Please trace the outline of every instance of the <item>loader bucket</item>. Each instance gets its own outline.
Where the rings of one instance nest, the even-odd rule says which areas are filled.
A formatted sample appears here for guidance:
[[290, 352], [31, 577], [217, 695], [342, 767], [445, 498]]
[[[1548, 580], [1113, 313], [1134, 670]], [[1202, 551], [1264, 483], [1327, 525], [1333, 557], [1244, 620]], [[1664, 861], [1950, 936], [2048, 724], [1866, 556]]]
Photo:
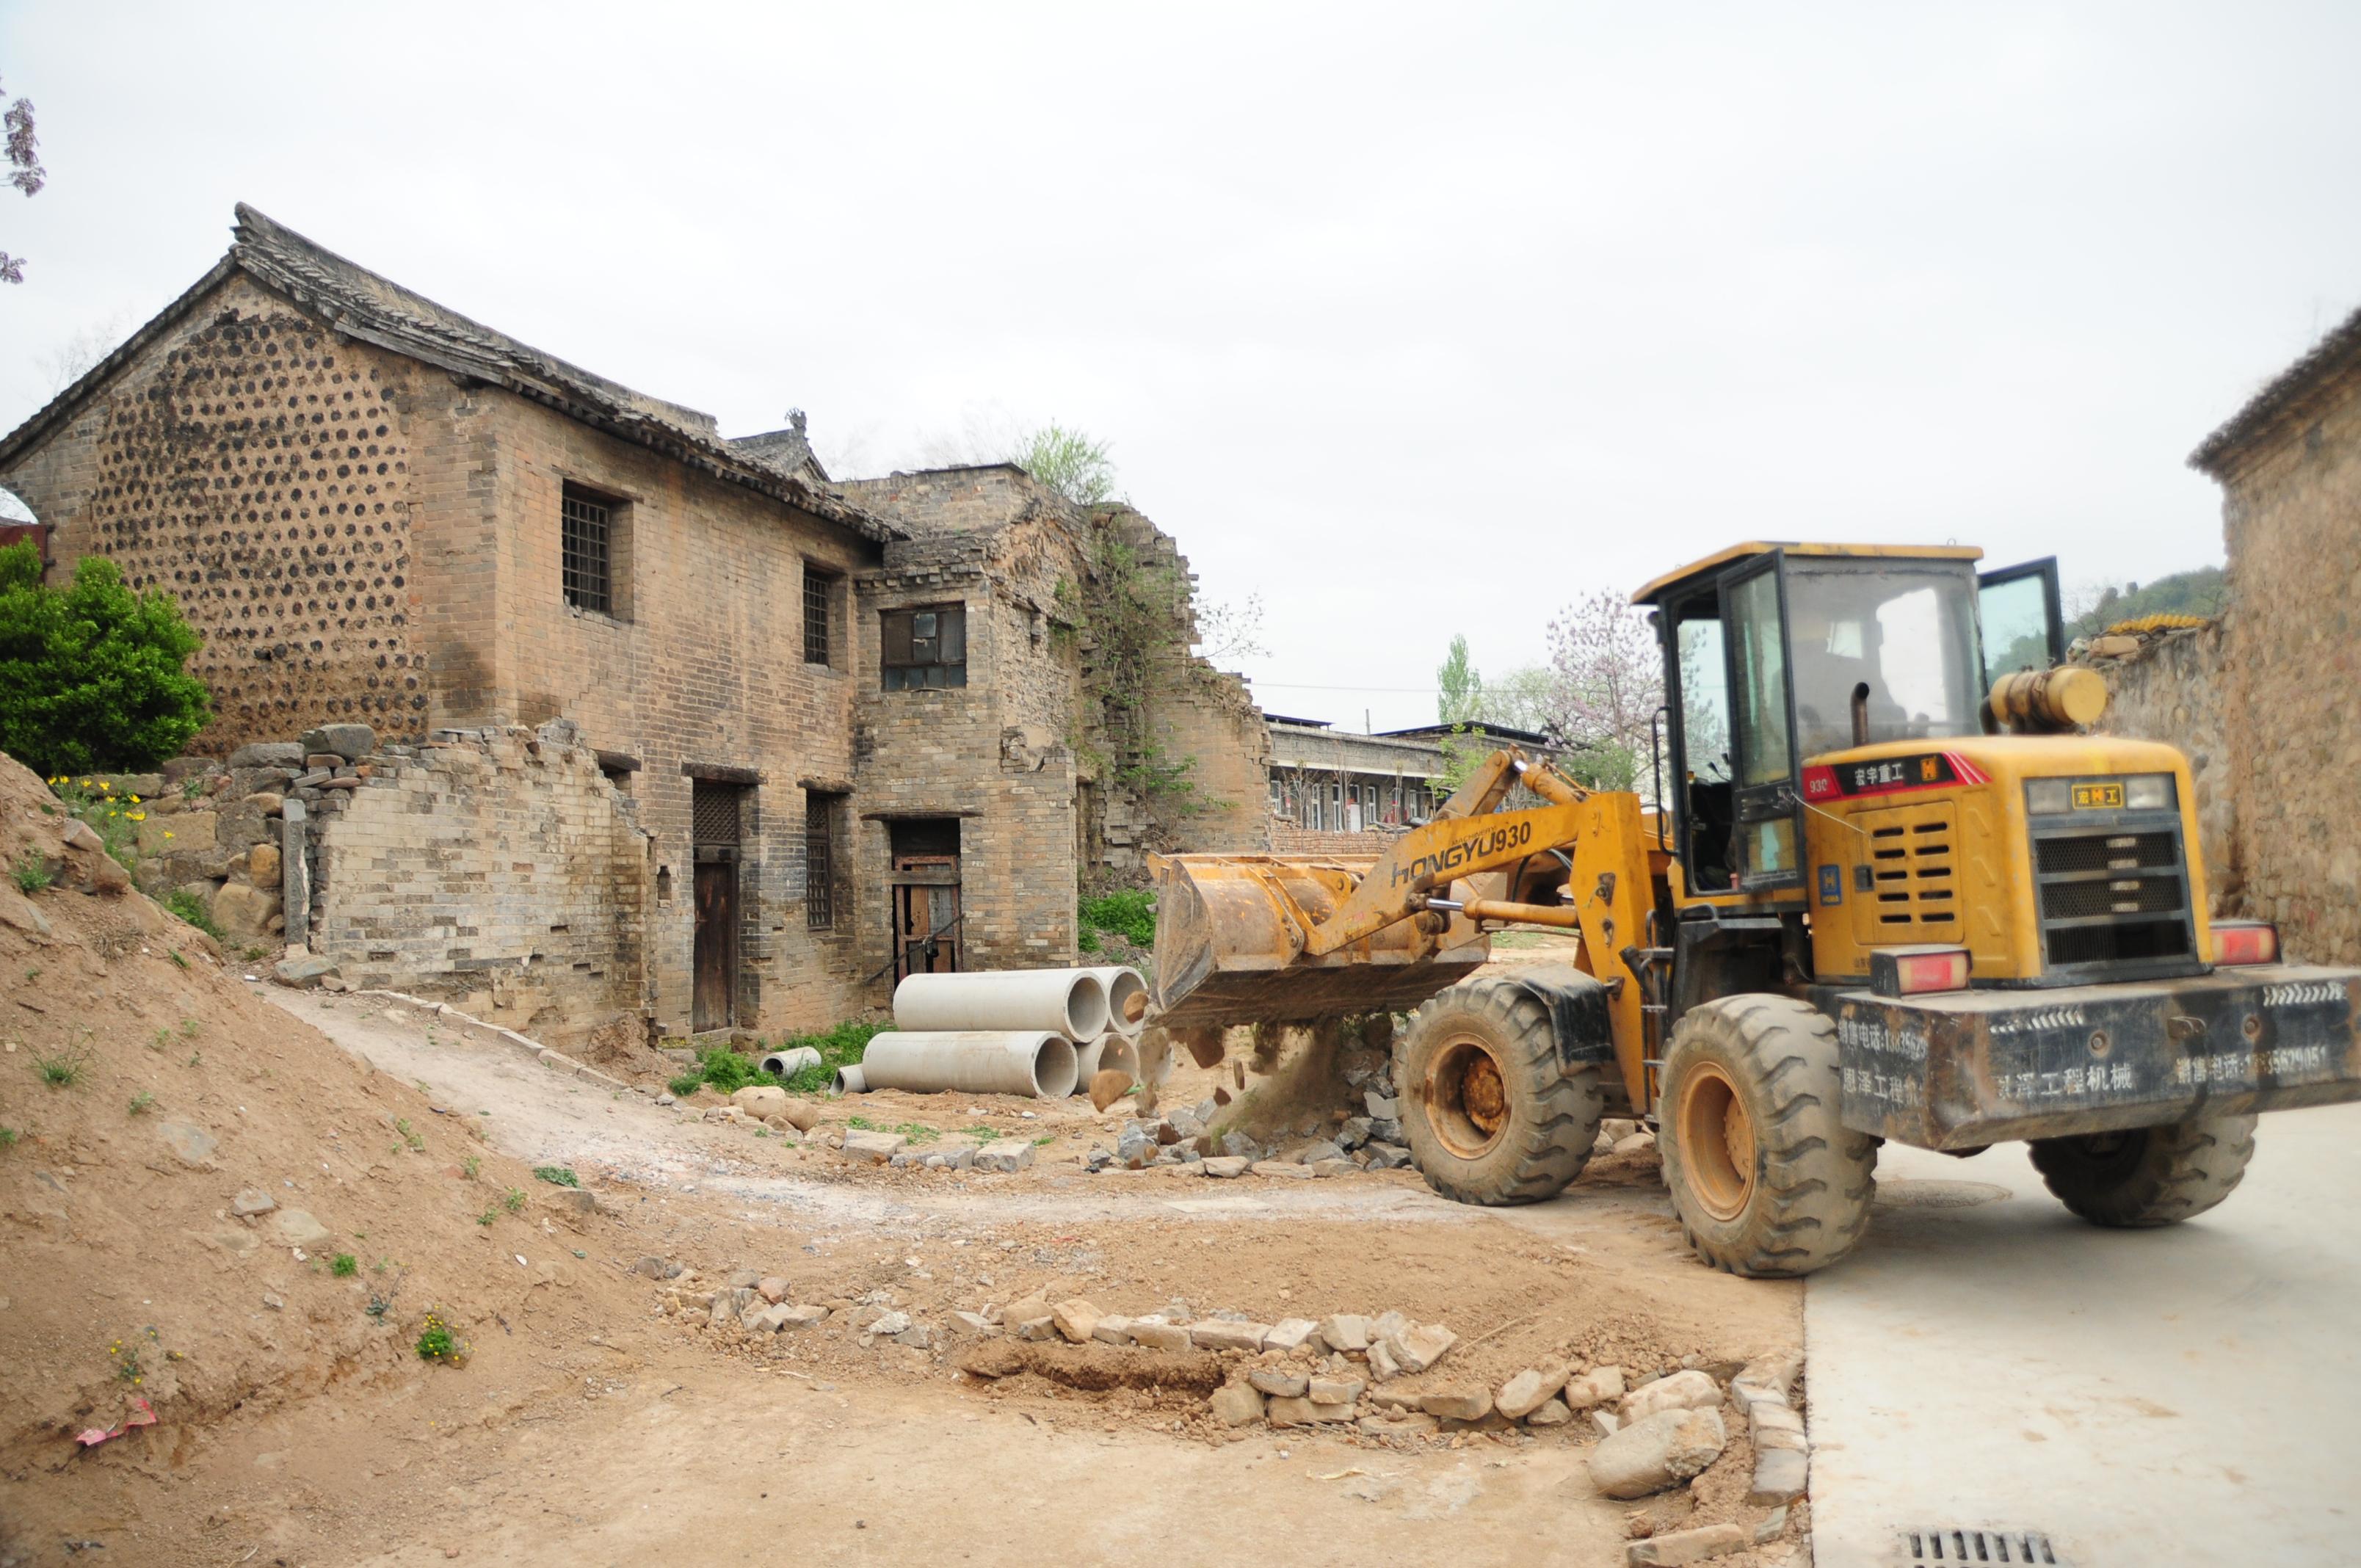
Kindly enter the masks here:
[[1374, 862], [1374, 856], [1295, 861], [1266, 856], [1185, 855], [1159, 858], [1157, 874], [1156, 997], [1150, 1023], [1168, 1027], [1312, 1022], [1321, 1018], [1381, 1011], [1407, 1011], [1463, 978], [1488, 958], [1488, 942], [1460, 919], [1437, 938], [1404, 921], [1335, 953], [1307, 959], [1290, 900], [1314, 922], [1325, 918]]

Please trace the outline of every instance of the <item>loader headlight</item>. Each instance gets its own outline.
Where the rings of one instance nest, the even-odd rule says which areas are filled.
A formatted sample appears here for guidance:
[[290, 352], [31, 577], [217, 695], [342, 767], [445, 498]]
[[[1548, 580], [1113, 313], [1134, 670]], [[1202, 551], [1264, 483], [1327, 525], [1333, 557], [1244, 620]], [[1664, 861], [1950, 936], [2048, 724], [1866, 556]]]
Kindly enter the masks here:
[[2163, 810], [2176, 807], [2177, 799], [2174, 776], [2168, 773], [2128, 776], [2124, 781], [2125, 808], [2131, 810]]
[[2071, 784], [2066, 779], [2037, 779], [2027, 783], [2026, 792], [2027, 811], [2033, 814], [2051, 814], [2063, 813], [2071, 809]]

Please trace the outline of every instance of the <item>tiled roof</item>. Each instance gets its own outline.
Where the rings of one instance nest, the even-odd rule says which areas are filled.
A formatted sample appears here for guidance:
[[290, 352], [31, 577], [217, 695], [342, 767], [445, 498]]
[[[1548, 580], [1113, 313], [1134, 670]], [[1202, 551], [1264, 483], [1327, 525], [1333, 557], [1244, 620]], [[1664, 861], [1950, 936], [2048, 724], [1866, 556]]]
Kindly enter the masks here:
[[2282, 414], [2300, 405], [2307, 395], [2339, 370], [2361, 359], [2361, 310], [2357, 310], [2305, 354], [2255, 394], [2233, 417], [2207, 437], [2189, 458], [2190, 466], [2219, 477], [2225, 459], [2255, 437]]
[[641, 393], [521, 343], [334, 254], [244, 203], [237, 204], [233, 247], [217, 265], [171, 305], [0, 444], [0, 467], [5, 467], [191, 310], [232, 271], [241, 271], [326, 322], [338, 334], [516, 393], [728, 482], [746, 486], [879, 543], [904, 537], [902, 529], [775, 461], [769, 450], [745, 450], [719, 435], [712, 416]]

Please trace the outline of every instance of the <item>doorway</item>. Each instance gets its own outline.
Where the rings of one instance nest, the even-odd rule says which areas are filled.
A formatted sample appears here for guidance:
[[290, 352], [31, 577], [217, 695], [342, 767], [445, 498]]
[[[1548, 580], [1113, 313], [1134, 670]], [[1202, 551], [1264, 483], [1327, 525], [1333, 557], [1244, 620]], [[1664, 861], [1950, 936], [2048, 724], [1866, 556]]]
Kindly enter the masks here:
[[733, 1027], [740, 967], [740, 865], [743, 829], [744, 786], [699, 779], [692, 781], [692, 827], [695, 863], [693, 968], [693, 1028], [698, 1032]]
[[958, 971], [961, 947], [959, 821], [956, 817], [895, 820], [888, 824], [896, 982], [911, 974]]

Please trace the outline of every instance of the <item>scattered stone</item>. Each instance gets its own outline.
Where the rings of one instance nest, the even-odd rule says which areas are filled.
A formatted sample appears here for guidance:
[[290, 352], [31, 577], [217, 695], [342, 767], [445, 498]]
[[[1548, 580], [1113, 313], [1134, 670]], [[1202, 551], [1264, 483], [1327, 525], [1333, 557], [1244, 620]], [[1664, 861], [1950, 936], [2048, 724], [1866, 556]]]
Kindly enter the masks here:
[[1360, 1353], [1368, 1350], [1371, 1341], [1371, 1321], [1366, 1316], [1351, 1314], [1335, 1314], [1321, 1321], [1316, 1331], [1320, 1341], [1332, 1351]]
[[892, 1338], [906, 1332], [912, 1326], [912, 1320], [907, 1311], [889, 1310], [871, 1322], [862, 1331], [865, 1336], [873, 1338], [882, 1337]]
[[1570, 1409], [1578, 1411], [1619, 1402], [1623, 1397], [1626, 1387], [1624, 1372], [1620, 1366], [1609, 1365], [1597, 1368], [1571, 1379], [1565, 1385], [1564, 1398]]
[[779, 1324], [782, 1329], [802, 1328], [816, 1325], [829, 1317], [831, 1310], [826, 1306], [812, 1304], [783, 1304], [774, 1310], [780, 1314]]
[[1132, 1320], [1119, 1315], [1106, 1314], [1099, 1317], [1093, 1328], [1092, 1338], [1097, 1342], [1118, 1345], [1132, 1344]]
[[666, 1279], [678, 1277], [684, 1271], [682, 1264], [653, 1255], [640, 1257], [632, 1266], [631, 1272], [638, 1276], [654, 1279]]
[[1394, 1144], [1372, 1140], [1366, 1146], [1369, 1158], [1369, 1168], [1381, 1169], [1404, 1168], [1411, 1164], [1411, 1156], [1408, 1149]]
[[1250, 1165], [1263, 1157], [1263, 1148], [1254, 1138], [1241, 1132], [1232, 1131], [1224, 1135], [1219, 1141], [1223, 1155], [1246, 1159]]
[[1719, 1406], [1723, 1401], [1720, 1389], [1711, 1377], [1699, 1371], [1683, 1370], [1633, 1390], [1621, 1401], [1620, 1413], [1627, 1422], [1636, 1422], [1662, 1411], [1681, 1409], [1706, 1409]]
[[276, 1201], [269, 1193], [260, 1189], [251, 1188], [239, 1190], [233, 1199], [232, 1212], [241, 1217], [254, 1217], [267, 1213], [277, 1208]]
[[735, 1091], [730, 1096], [730, 1102], [746, 1113], [759, 1119], [783, 1114], [786, 1108], [789, 1098], [784, 1090], [774, 1086], [751, 1085]]
[[1102, 1069], [1093, 1076], [1087, 1088], [1088, 1096], [1094, 1110], [1103, 1113], [1126, 1094], [1131, 1087], [1131, 1077], [1116, 1069]]
[[1290, 1352], [1307, 1343], [1316, 1331], [1317, 1325], [1312, 1320], [1286, 1317], [1274, 1325], [1265, 1339], [1266, 1349]]
[[1666, 1568], [1700, 1562], [1741, 1550], [1751, 1543], [1746, 1530], [1733, 1523], [1720, 1523], [1660, 1535], [1629, 1543], [1626, 1549], [1627, 1568]]
[[760, 1278], [755, 1287], [757, 1292], [766, 1303], [774, 1305], [783, 1302], [790, 1292], [790, 1283], [782, 1277], [771, 1276]]
[[1757, 1524], [1752, 1537], [1756, 1543], [1765, 1543], [1776, 1539], [1784, 1532], [1788, 1512], [1786, 1506], [1783, 1505], [1774, 1509]]
[[1133, 1321], [1130, 1329], [1133, 1343], [1144, 1348], [1172, 1352], [1185, 1351], [1191, 1348], [1193, 1337], [1186, 1325], [1146, 1319]]
[[1377, 1437], [1421, 1437], [1432, 1435], [1439, 1430], [1439, 1419], [1420, 1412], [1388, 1416], [1366, 1416], [1359, 1420], [1358, 1429], [1363, 1434]]
[[790, 1096], [785, 1108], [780, 1113], [798, 1133], [808, 1133], [820, 1120], [820, 1107], [813, 1102]]
[[0, 889], [0, 921], [13, 927], [40, 935], [49, 935], [51, 929], [49, 922], [30, 902], [12, 889]]
[[1369, 1090], [1364, 1096], [1368, 1117], [1373, 1121], [1397, 1120], [1400, 1115], [1400, 1102], [1398, 1099], [1385, 1094], [1377, 1090]]
[[1406, 1371], [1412, 1374], [1423, 1373], [1436, 1364], [1458, 1342], [1455, 1333], [1439, 1323], [1416, 1326], [1390, 1335], [1387, 1343], [1397, 1363]]
[[157, 1124], [157, 1132], [174, 1157], [189, 1167], [201, 1168], [210, 1167], [218, 1141], [205, 1129], [186, 1123], [167, 1122]]
[[1731, 1378], [1733, 1393], [1742, 1389], [1767, 1393], [1784, 1403], [1803, 1366], [1804, 1357], [1801, 1350], [1787, 1348], [1767, 1354], [1746, 1364]]
[[1637, 1120], [1623, 1118], [1604, 1118], [1600, 1124], [1600, 1135], [1611, 1142], [1618, 1142], [1631, 1135], [1641, 1129]]
[[1036, 1157], [1035, 1146], [1027, 1140], [1002, 1140], [976, 1150], [972, 1157], [972, 1168], [983, 1172], [1008, 1174], [1032, 1168]]
[[1320, 1160], [1310, 1167], [1313, 1176], [1318, 1179], [1330, 1179], [1355, 1173], [1359, 1168], [1350, 1158], [1339, 1157]]
[[730, 1288], [757, 1288], [763, 1277], [758, 1270], [743, 1269], [735, 1272], [729, 1277], [726, 1282]]
[[1250, 1162], [1246, 1157], [1224, 1155], [1206, 1157], [1198, 1162], [1198, 1168], [1205, 1177], [1218, 1179], [1233, 1179], [1243, 1177], [1250, 1167]]
[[1307, 1167], [1281, 1160], [1264, 1159], [1255, 1162], [1249, 1168], [1251, 1174], [1257, 1177], [1288, 1179], [1312, 1179], [1314, 1173]]
[[1493, 1411], [1494, 1406], [1490, 1393], [1481, 1388], [1447, 1387], [1429, 1390], [1421, 1396], [1420, 1408], [1427, 1413], [1440, 1418], [1471, 1421], [1479, 1420]]
[[1345, 1421], [1353, 1419], [1352, 1406], [1320, 1402], [1298, 1396], [1270, 1398], [1267, 1410], [1268, 1418], [1274, 1427], [1287, 1427]]
[[796, 1309], [775, 1303], [750, 1308], [741, 1319], [741, 1325], [749, 1332], [759, 1333], [777, 1332], [785, 1325], [786, 1319]]
[[284, 1299], [275, 1293], [266, 1292], [262, 1298], [263, 1306], [272, 1310], [284, 1310]]
[[1594, 1428], [1601, 1438], [1614, 1435], [1620, 1429], [1621, 1424], [1620, 1418], [1611, 1411], [1601, 1409], [1591, 1411], [1591, 1418]]
[[1510, 1420], [1521, 1420], [1553, 1398], [1565, 1380], [1563, 1370], [1553, 1373], [1527, 1369], [1511, 1377], [1494, 1395], [1493, 1403]]
[[598, 1209], [596, 1194], [590, 1190], [578, 1189], [558, 1189], [545, 1194], [545, 1200], [553, 1208], [578, 1218], [588, 1218], [596, 1214]]
[[1655, 1139], [1653, 1134], [1643, 1130], [1618, 1141], [1609, 1151], [1616, 1156], [1625, 1156], [1653, 1151], [1655, 1146]]
[[883, 1165], [906, 1147], [907, 1140], [901, 1135], [862, 1129], [849, 1129], [843, 1135], [841, 1152], [849, 1158], [874, 1165]]
[[288, 1209], [275, 1213], [272, 1223], [280, 1241], [290, 1246], [309, 1248], [324, 1246], [335, 1240], [335, 1234], [306, 1210]]
[[1378, 1340], [1371, 1343], [1367, 1352], [1367, 1363], [1373, 1380], [1381, 1384], [1401, 1376], [1403, 1370], [1394, 1356], [1389, 1341]]
[[1348, 1151], [1360, 1147], [1367, 1142], [1370, 1134], [1371, 1119], [1364, 1116], [1348, 1119], [1336, 1133], [1334, 1140], [1340, 1148]]
[[1573, 1419], [1573, 1413], [1562, 1399], [1553, 1396], [1524, 1418], [1530, 1427], [1555, 1427], [1568, 1424]]
[[1717, 1409], [1669, 1409], [1629, 1422], [1603, 1440], [1589, 1454], [1592, 1481], [1606, 1497], [1634, 1498], [1662, 1491], [1701, 1474], [1719, 1457], [1727, 1442], [1726, 1430]]
[[1069, 1341], [1077, 1344], [1088, 1343], [1093, 1337], [1101, 1314], [1099, 1309], [1086, 1299], [1075, 1298], [1057, 1303], [1052, 1310], [1052, 1319], [1060, 1332]]
[[716, 1291], [709, 1303], [708, 1320], [711, 1326], [717, 1328], [732, 1321], [742, 1321], [745, 1312], [759, 1299], [751, 1287], [738, 1287]]
[[1241, 1384], [1230, 1384], [1216, 1391], [1210, 1399], [1213, 1416], [1226, 1427], [1236, 1428], [1248, 1425], [1262, 1418], [1265, 1413], [1263, 1397], [1251, 1387]]
[[951, 1313], [953, 1322], [964, 1332], [982, 1337], [995, 1335], [1001, 1332], [1000, 1327], [981, 1314], [961, 1310]]
[[1001, 1321], [1004, 1328], [1021, 1339], [1038, 1340], [1056, 1337], [1053, 1310], [1044, 1299], [1034, 1297], [1011, 1303], [1003, 1310]]
[[1801, 1415], [1784, 1404], [1761, 1401], [1749, 1408], [1750, 1439], [1758, 1450], [1782, 1448], [1806, 1452], [1808, 1444]]
[[1331, 1405], [1353, 1405], [1359, 1399], [1366, 1387], [1366, 1382], [1362, 1378], [1314, 1377], [1308, 1378], [1307, 1395], [1315, 1404]]
[[1753, 1506], [1784, 1505], [1793, 1502], [1806, 1492], [1808, 1482], [1808, 1455], [1799, 1449], [1783, 1448], [1758, 1449], [1747, 1501]]
[[1252, 1387], [1268, 1396], [1301, 1399], [1308, 1395], [1309, 1382], [1305, 1376], [1280, 1367], [1257, 1367], [1249, 1372], [1248, 1380]]
[[1315, 1166], [1324, 1161], [1342, 1159], [1344, 1150], [1335, 1143], [1323, 1138], [1297, 1151], [1293, 1157], [1297, 1163], [1307, 1166]]
[[1188, 1325], [1189, 1342], [1198, 1349], [1260, 1351], [1270, 1330], [1269, 1324], [1219, 1319], [1206, 1319]]
[[[278, 983], [295, 989], [315, 989], [326, 976], [340, 973], [335, 961], [318, 956], [281, 959], [274, 968], [274, 976]], [[223, 894], [228, 893], [237, 884], [226, 884]], [[220, 896], [216, 896], [216, 912], [220, 905]]]
[[1142, 1169], [1154, 1159], [1158, 1147], [1150, 1127], [1136, 1122], [1126, 1125], [1118, 1135], [1115, 1156], [1128, 1169]]

